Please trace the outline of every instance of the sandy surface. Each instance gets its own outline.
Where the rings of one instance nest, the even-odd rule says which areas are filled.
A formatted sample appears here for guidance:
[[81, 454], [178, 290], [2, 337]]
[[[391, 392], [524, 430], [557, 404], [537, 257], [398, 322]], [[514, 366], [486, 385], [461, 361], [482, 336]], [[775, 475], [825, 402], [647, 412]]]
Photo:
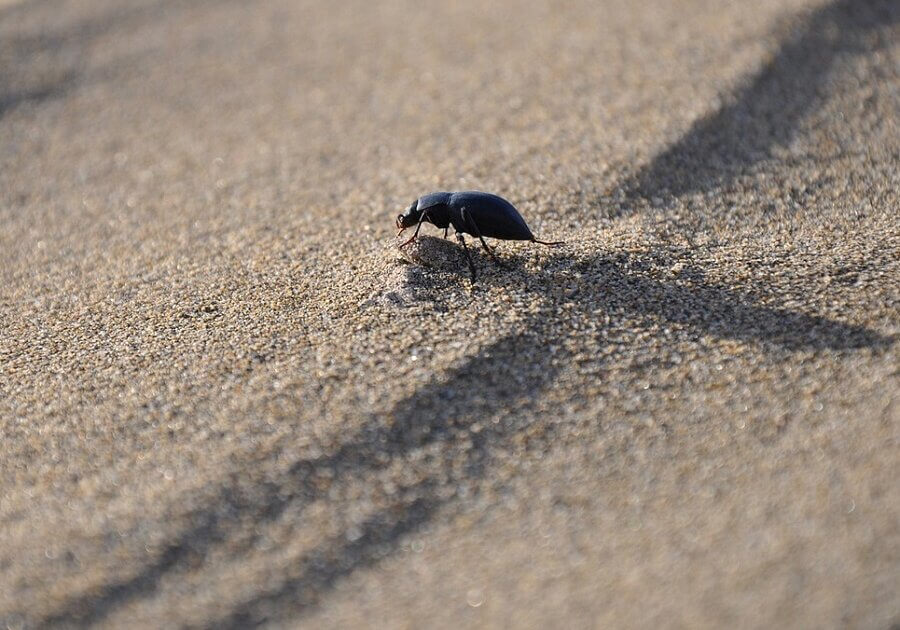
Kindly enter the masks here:
[[[507, 2], [344, 2], [166, 0], [28, 1], [0, 9], [0, 627], [200, 627], [421, 628], [672, 627], [889, 628], [900, 622], [900, 433], [897, 342], [900, 317], [900, 4], [891, 0]], [[486, 189], [513, 200], [540, 238], [567, 240], [559, 249], [501, 242], [504, 270], [477, 254], [482, 276], [473, 288], [456, 244], [431, 229], [407, 258], [397, 253], [392, 220], [420, 194], [439, 189]]]

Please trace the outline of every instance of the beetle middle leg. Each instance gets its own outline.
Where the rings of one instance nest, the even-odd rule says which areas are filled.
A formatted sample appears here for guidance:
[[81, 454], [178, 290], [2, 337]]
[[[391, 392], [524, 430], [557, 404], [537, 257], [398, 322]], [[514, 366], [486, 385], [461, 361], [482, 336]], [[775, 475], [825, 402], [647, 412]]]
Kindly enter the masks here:
[[469, 225], [474, 230], [475, 234], [480, 241], [485, 250], [498, 266], [503, 267], [502, 263], [485, 241], [478, 227], [470, 213], [464, 208], [460, 212], [465, 223]]
[[476, 268], [467, 247], [461, 232], [457, 230], [456, 235], [457, 239], [462, 246], [470, 269], [472, 281], [474, 283], [476, 279]]

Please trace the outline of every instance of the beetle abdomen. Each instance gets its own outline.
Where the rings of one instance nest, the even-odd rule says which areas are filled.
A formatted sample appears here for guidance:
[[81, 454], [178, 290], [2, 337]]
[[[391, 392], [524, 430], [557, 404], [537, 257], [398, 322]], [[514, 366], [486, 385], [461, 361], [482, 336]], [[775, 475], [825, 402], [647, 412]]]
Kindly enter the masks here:
[[453, 193], [450, 197], [449, 204], [452, 209], [461, 212], [464, 208], [470, 220], [474, 222], [477, 227], [477, 233], [474, 227], [467, 225], [466, 232], [475, 235], [480, 232], [481, 236], [507, 240], [533, 240], [534, 236], [521, 215], [513, 205], [501, 197], [492, 194], [475, 191]]

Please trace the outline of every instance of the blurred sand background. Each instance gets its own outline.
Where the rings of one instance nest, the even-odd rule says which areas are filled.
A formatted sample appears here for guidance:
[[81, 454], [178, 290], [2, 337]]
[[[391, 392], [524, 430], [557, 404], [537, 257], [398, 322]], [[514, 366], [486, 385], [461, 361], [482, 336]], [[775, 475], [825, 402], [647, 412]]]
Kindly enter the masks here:
[[[900, 622], [900, 483], [897, 334], [900, 330], [900, 2], [881, 0], [418, 2], [353, 2], [165, 0], [25, 0], [0, 9], [0, 627], [421, 628], [668, 627], [889, 628]], [[406, 260], [395, 249], [393, 218], [417, 196], [437, 189], [484, 189], [510, 198], [540, 237], [568, 241], [558, 249], [502, 242], [503, 270], [478, 253], [481, 278], [473, 288], [455, 243], [428, 235]]]

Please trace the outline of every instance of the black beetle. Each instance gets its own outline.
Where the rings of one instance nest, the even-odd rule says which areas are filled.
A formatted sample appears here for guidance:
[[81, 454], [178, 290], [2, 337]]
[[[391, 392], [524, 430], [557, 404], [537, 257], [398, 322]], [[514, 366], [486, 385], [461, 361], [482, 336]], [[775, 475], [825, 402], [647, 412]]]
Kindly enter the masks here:
[[499, 196], [479, 191], [459, 192], [434, 192], [421, 197], [411, 204], [404, 214], [398, 215], [396, 225], [399, 230], [398, 236], [406, 229], [415, 224], [416, 230], [412, 237], [400, 245], [401, 249], [415, 240], [423, 221], [427, 221], [439, 228], [443, 228], [445, 239], [450, 226], [454, 228], [457, 238], [463, 247], [474, 282], [476, 275], [476, 270], [462, 235], [466, 233], [478, 238], [484, 248], [496, 263], [501, 263], [485, 242], [484, 237], [506, 240], [525, 240], [546, 245], [559, 245], [563, 242], [547, 242], [536, 239], [521, 215], [511, 203]]

